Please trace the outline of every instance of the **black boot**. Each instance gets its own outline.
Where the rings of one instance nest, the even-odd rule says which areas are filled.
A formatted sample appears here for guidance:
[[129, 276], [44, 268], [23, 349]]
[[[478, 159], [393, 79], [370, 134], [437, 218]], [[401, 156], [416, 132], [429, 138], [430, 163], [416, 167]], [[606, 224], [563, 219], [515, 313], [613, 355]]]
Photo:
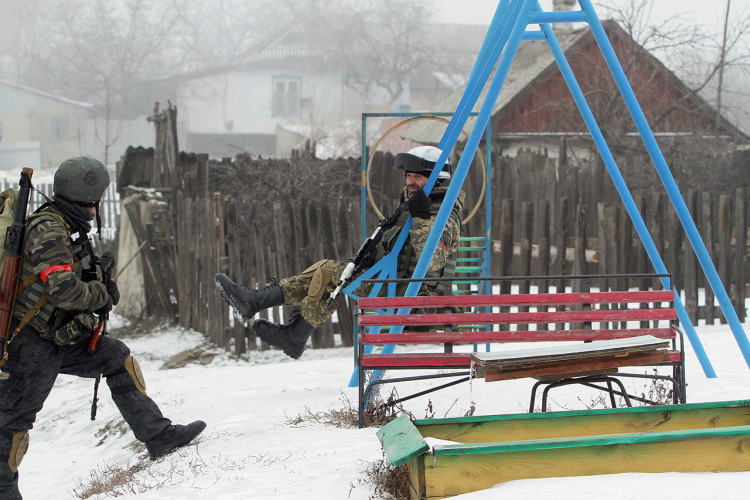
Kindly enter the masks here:
[[145, 443], [149, 454], [150, 458], [155, 459], [170, 453], [179, 448], [187, 445], [206, 428], [205, 422], [199, 420], [185, 426], [181, 425], [171, 425], [155, 437]]
[[252, 324], [255, 332], [261, 340], [272, 346], [280, 348], [290, 357], [297, 359], [301, 356], [305, 349], [307, 340], [316, 328], [304, 321], [299, 313], [293, 313], [293, 320], [287, 325], [282, 325], [276, 324], [264, 319], [258, 319]]
[[274, 306], [283, 305], [284, 300], [282, 290], [276, 281], [272, 279], [272, 284], [260, 290], [245, 288], [231, 281], [226, 275], [220, 273], [215, 275], [214, 279], [218, 290], [223, 299], [233, 308], [235, 317], [240, 321], [246, 323], [258, 312]]

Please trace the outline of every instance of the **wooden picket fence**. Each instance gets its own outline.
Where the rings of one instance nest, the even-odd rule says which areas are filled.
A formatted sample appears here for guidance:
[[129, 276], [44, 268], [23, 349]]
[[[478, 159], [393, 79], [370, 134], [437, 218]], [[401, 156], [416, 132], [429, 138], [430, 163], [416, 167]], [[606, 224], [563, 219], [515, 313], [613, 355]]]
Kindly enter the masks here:
[[[175, 139], [167, 132], [174, 129], [176, 111], [173, 107], [155, 117], [157, 144], [156, 150], [132, 149], [118, 165], [118, 177], [158, 191], [168, 202], [160, 228], [139, 228], [138, 242], [143, 248], [145, 283], [162, 313], [179, 321], [182, 326], [203, 332], [216, 344], [239, 354], [247, 350], [268, 348], [257, 340], [251, 328], [234, 322], [214, 286], [213, 275], [221, 271], [248, 288], [265, 287], [272, 280], [294, 275], [323, 257], [346, 261], [362, 242], [359, 159], [318, 160], [307, 150], [288, 161], [240, 156], [235, 159], [209, 160], [208, 155], [177, 153]], [[600, 164], [562, 165], [540, 153], [524, 152], [513, 158], [496, 155], [492, 158], [492, 220], [489, 228], [493, 245], [492, 276], [530, 276], [653, 273], [653, 268], [614, 187]], [[711, 191], [686, 190], [683, 194], [741, 320], [745, 318], [746, 287], [750, 277], [746, 263], [748, 251], [748, 180], [740, 178], [734, 186], [710, 184]], [[693, 322], [724, 320], [673, 209], [657, 184], [646, 182], [633, 195], [677, 289], [684, 291], [686, 307]], [[376, 153], [369, 184], [382, 212], [389, 212], [403, 187], [403, 177], [391, 174], [389, 154]], [[313, 334], [313, 348], [352, 345], [354, 304], [342, 296], [336, 317]], [[464, 185], [468, 210], [478, 202], [482, 179], [481, 170], [473, 169]], [[467, 225], [467, 236], [484, 236], [486, 223], [483, 209]], [[279, 323], [287, 320], [291, 307], [263, 311], [262, 316]], [[648, 289], [657, 284], [641, 280], [613, 285]], [[541, 292], [549, 288], [548, 280], [522, 283], [522, 292], [535, 285]], [[368, 224], [374, 226], [378, 218], [369, 206]], [[132, 219], [139, 219], [132, 207], [127, 210]]]

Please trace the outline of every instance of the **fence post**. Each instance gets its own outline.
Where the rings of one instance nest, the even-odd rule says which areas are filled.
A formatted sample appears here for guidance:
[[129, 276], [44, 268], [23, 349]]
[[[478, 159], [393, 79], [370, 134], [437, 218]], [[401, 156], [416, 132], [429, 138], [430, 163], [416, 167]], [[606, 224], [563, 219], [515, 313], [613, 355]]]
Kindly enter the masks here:
[[[732, 215], [732, 200], [729, 195], [721, 194], [719, 201], [719, 274], [726, 290], [731, 290], [732, 278], [731, 273], [732, 269], [731, 254], [731, 231], [732, 227], [731, 223]], [[720, 323], [725, 324], [728, 322], [723, 314], [720, 317]]]
[[747, 231], [744, 189], [738, 188], [735, 193], [735, 208], [734, 212], [735, 216], [735, 249], [733, 253], [734, 257], [734, 268], [733, 275], [734, 277], [733, 300], [738, 317], [742, 323], [745, 319], [746, 314], [745, 303], [745, 263], [747, 252]]

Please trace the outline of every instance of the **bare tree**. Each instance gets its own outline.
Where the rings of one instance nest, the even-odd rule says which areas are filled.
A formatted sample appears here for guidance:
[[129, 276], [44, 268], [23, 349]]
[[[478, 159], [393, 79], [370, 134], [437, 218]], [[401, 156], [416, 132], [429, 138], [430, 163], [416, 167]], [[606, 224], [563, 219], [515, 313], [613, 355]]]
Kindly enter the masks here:
[[431, 4], [426, 0], [368, 0], [356, 2], [349, 0], [337, 0], [329, 10], [328, 27], [337, 43], [332, 44], [331, 58], [345, 70], [347, 86], [363, 96], [374, 95], [378, 89], [386, 92], [389, 103], [395, 103], [408, 88], [408, 82], [420, 67], [427, 66], [433, 62], [431, 46], [426, 42], [426, 35], [432, 16]]

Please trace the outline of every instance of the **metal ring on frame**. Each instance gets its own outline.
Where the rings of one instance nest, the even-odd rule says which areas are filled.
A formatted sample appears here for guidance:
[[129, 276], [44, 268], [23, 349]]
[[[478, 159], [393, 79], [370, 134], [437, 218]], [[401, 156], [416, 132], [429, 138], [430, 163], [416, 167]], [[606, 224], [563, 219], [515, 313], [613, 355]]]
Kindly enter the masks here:
[[[423, 119], [428, 119], [438, 121], [449, 124], [450, 122], [444, 118], [431, 115], [425, 115], [423, 116], [417, 116], [409, 118], [395, 125], [385, 132], [372, 148], [367, 162], [366, 173], [366, 186], [368, 199], [371, 206], [377, 215], [381, 219], [385, 217], [376, 206], [372, 194], [370, 186], [370, 177], [371, 163], [378, 146], [396, 129], [408, 123]], [[476, 204], [465, 220], [461, 221], [464, 225], [476, 214], [484, 198], [486, 188], [487, 180], [486, 164], [481, 150], [477, 149], [477, 153], [482, 167], [483, 179], [480, 196]], [[463, 129], [461, 132], [467, 139], [470, 135]]]

